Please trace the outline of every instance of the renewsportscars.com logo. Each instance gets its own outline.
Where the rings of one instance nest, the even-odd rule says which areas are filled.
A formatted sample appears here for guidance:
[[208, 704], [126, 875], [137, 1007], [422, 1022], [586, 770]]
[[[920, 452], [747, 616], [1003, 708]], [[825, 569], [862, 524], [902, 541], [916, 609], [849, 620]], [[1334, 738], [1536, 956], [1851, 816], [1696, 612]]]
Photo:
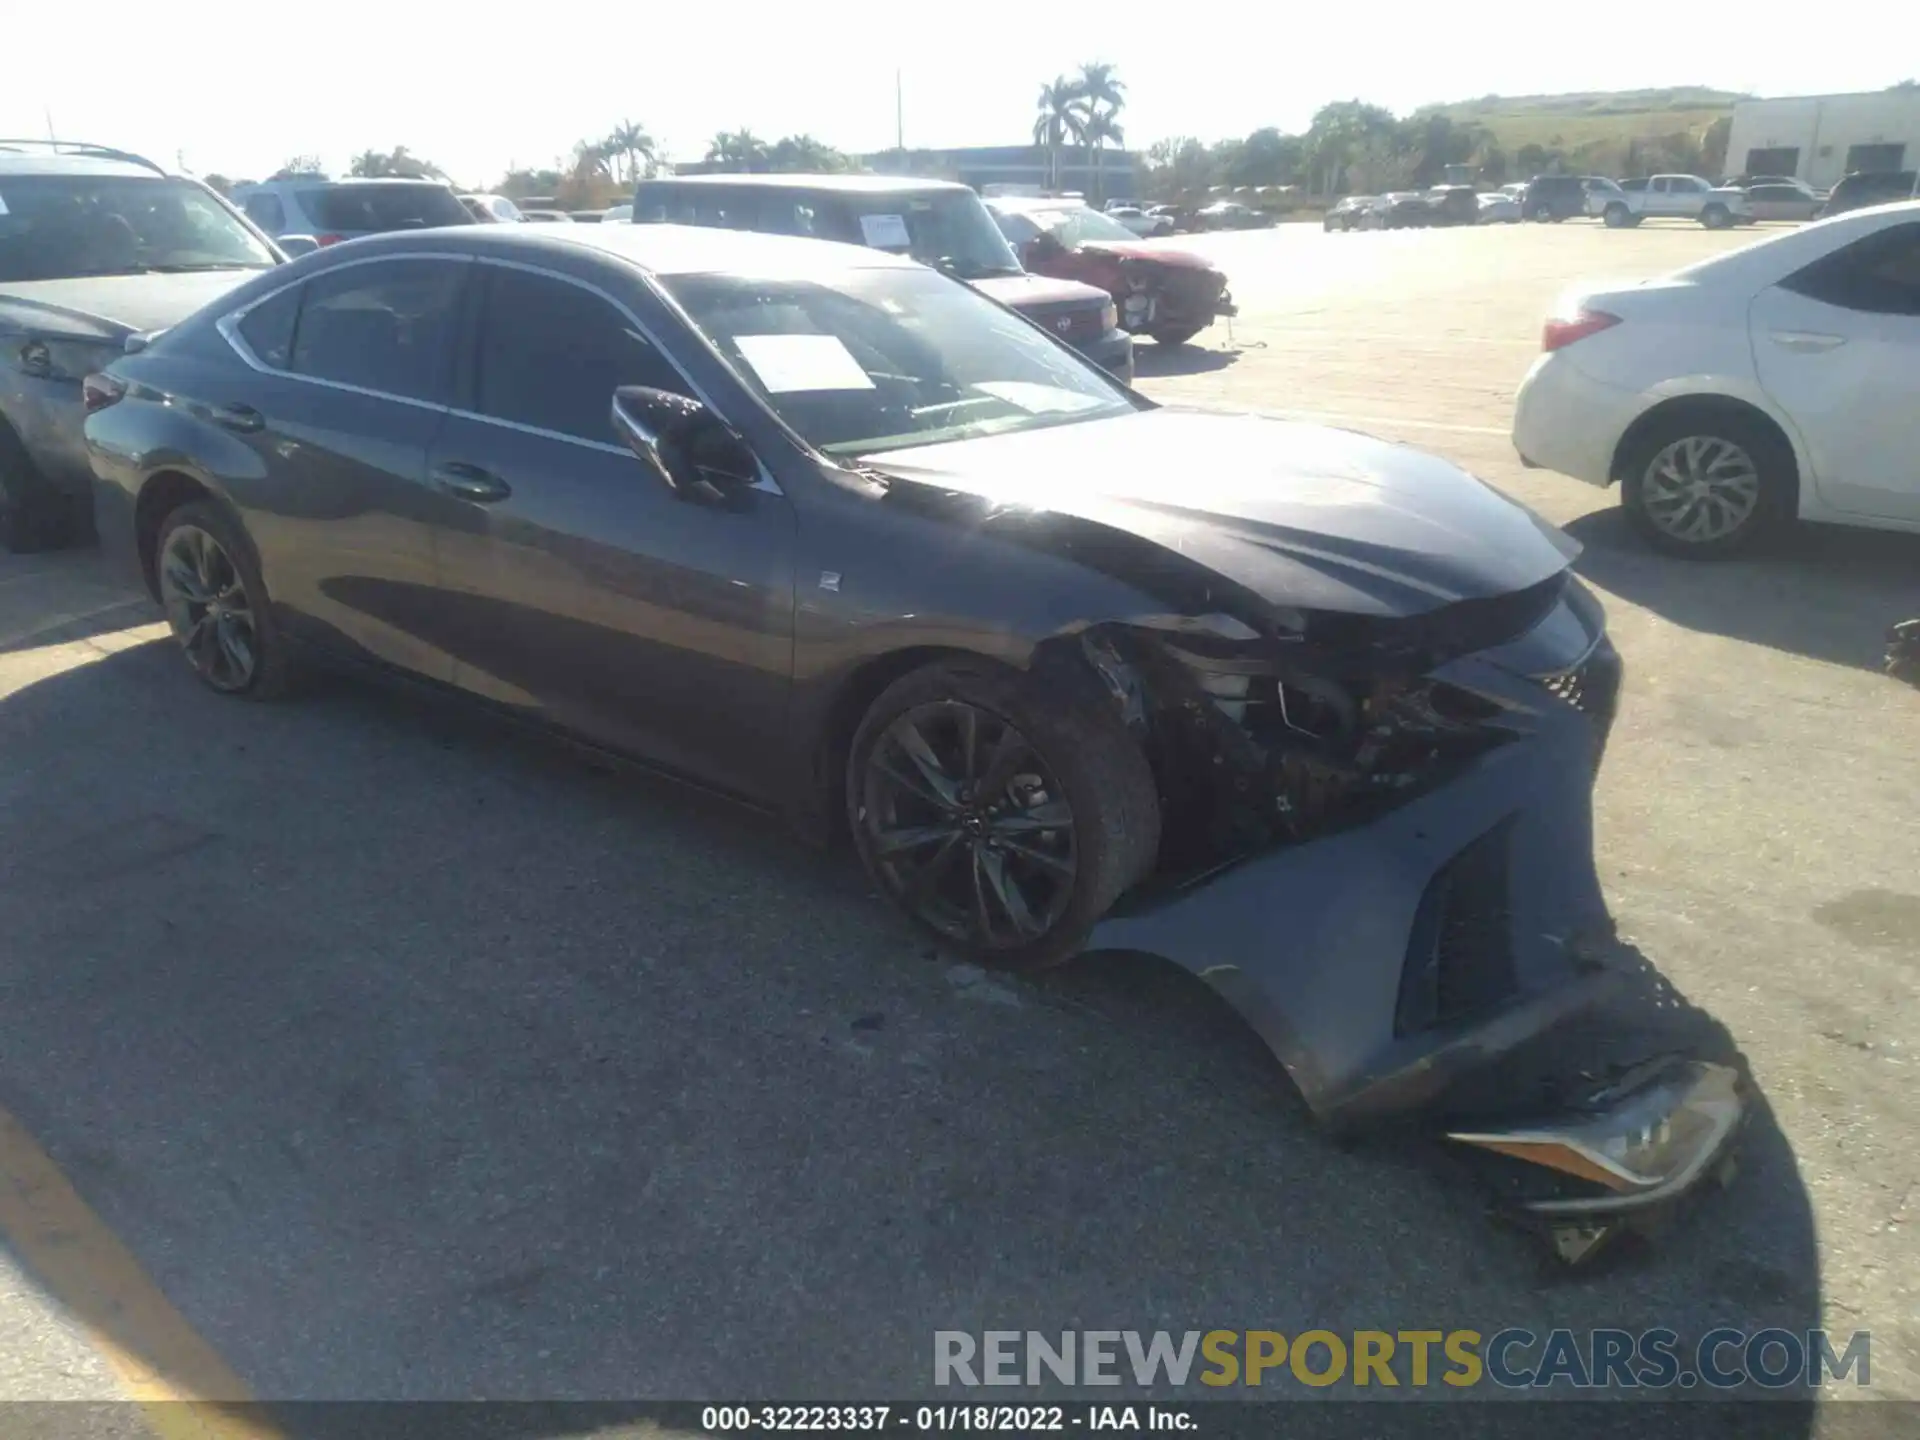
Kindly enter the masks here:
[[1688, 1343], [1674, 1330], [1554, 1329], [1542, 1335], [1520, 1327], [1484, 1334], [1477, 1330], [1243, 1331], [1038, 1331], [935, 1331], [934, 1380], [937, 1386], [1163, 1386], [1255, 1387], [1287, 1385], [1469, 1389], [1489, 1384], [1510, 1389], [1655, 1389], [1816, 1388], [1849, 1380], [1862, 1389], [1870, 1384], [1871, 1332], [1849, 1332], [1838, 1347], [1828, 1331], [1716, 1328]]

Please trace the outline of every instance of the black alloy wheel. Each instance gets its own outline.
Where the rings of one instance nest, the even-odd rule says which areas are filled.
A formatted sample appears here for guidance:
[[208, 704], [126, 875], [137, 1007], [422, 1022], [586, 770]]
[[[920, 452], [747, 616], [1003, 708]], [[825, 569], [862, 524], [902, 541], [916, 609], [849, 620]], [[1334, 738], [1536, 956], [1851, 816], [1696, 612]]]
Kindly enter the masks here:
[[1158, 848], [1158, 804], [1152, 777], [1141, 750], [1112, 716], [1037, 698], [1024, 678], [987, 665], [956, 661], [930, 666], [895, 683], [877, 700], [854, 738], [848, 777], [848, 804], [856, 845], [877, 886], [917, 924], [969, 958], [993, 965], [1031, 969], [1069, 959], [1099, 916], [1151, 867]]
[[892, 721], [875, 747], [866, 776], [867, 839], [888, 880], [926, 922], [956, 940], [993, 951], [1030, 942], [1055, 926], [1072, 893], [1077, 861], [1072, 811], [1056, 779], [1024, 735], [1002, 717], [960, 700], [922, 704]]
[[165, 518], [157, 541], [154, 568], [159, 596], [174, 635], [194, 673], [209, 687], [222, 693], [272, 699], [287, 687], [287, 665], [265, 604], [265, 595], [242, 532], [222, 511], [204, 500], [181, 507]]

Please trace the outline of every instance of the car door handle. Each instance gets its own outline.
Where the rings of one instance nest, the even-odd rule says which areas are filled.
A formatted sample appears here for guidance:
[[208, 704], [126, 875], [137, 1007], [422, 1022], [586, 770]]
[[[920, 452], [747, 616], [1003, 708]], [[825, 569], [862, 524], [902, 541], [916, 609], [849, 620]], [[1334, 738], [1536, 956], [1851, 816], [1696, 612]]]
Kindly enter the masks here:
[[263, 415], [252, 407], [240, 404], [210, 406], [207, 412], [208, 418], [214, 423], [230, 430], [242, 433], [257, 432], [263, 428], [265, 423]]
[[433, 468], [431, 478], [437, 488], [456, 497], [478, 503], [493, 503], [511, 495], [511, 487], [498, 476], [477, 466], [461, 462], [445, 462]]
[[1822, 332], [1788, 331], [1771, 331], [1770, 338], [1783, 348], [1800, 353], [1818, 353], [1833, 350], [1848, 342], [1845, 336]]

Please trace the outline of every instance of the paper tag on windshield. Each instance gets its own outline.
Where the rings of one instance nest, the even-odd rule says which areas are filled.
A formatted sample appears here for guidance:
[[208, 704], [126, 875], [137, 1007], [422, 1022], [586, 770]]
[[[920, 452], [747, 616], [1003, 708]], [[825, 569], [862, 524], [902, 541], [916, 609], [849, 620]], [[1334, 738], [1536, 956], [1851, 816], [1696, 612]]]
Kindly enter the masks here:
[[875, 384], [836, 335], [773, 334], [769, 335], [741, 335], [733, 337], [738, 350], [769, 394], [815, 391], [875, 390]]
[[0, 217], [9, 214], [4, 198], [4, 196], [0, 196]]
[[910, 236], [903, 216], [896, 214], [864, 214], [859, 217], [864, 243], [870, 247], [882, 249], [908, 249], [911, 244]]

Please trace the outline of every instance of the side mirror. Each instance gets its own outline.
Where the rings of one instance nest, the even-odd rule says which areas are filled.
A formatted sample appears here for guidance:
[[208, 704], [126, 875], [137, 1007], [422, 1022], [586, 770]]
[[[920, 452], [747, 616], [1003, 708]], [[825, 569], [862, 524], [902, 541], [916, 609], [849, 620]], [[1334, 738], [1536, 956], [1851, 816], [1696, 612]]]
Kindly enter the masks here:
[[612, 425], [622, 441], [670, 489], [683, 498], [717, 500], [752, 486], [759, 477], [758, 463], [745, 442], [699, 401], [651, 387], [626, 385], [615, 392], [612, 403]]
[[283, 253], [290, 259], [296, 258], [321, 248], [316, 237], [309, 235], [285, 235], [278, 238], [275, 242]]

